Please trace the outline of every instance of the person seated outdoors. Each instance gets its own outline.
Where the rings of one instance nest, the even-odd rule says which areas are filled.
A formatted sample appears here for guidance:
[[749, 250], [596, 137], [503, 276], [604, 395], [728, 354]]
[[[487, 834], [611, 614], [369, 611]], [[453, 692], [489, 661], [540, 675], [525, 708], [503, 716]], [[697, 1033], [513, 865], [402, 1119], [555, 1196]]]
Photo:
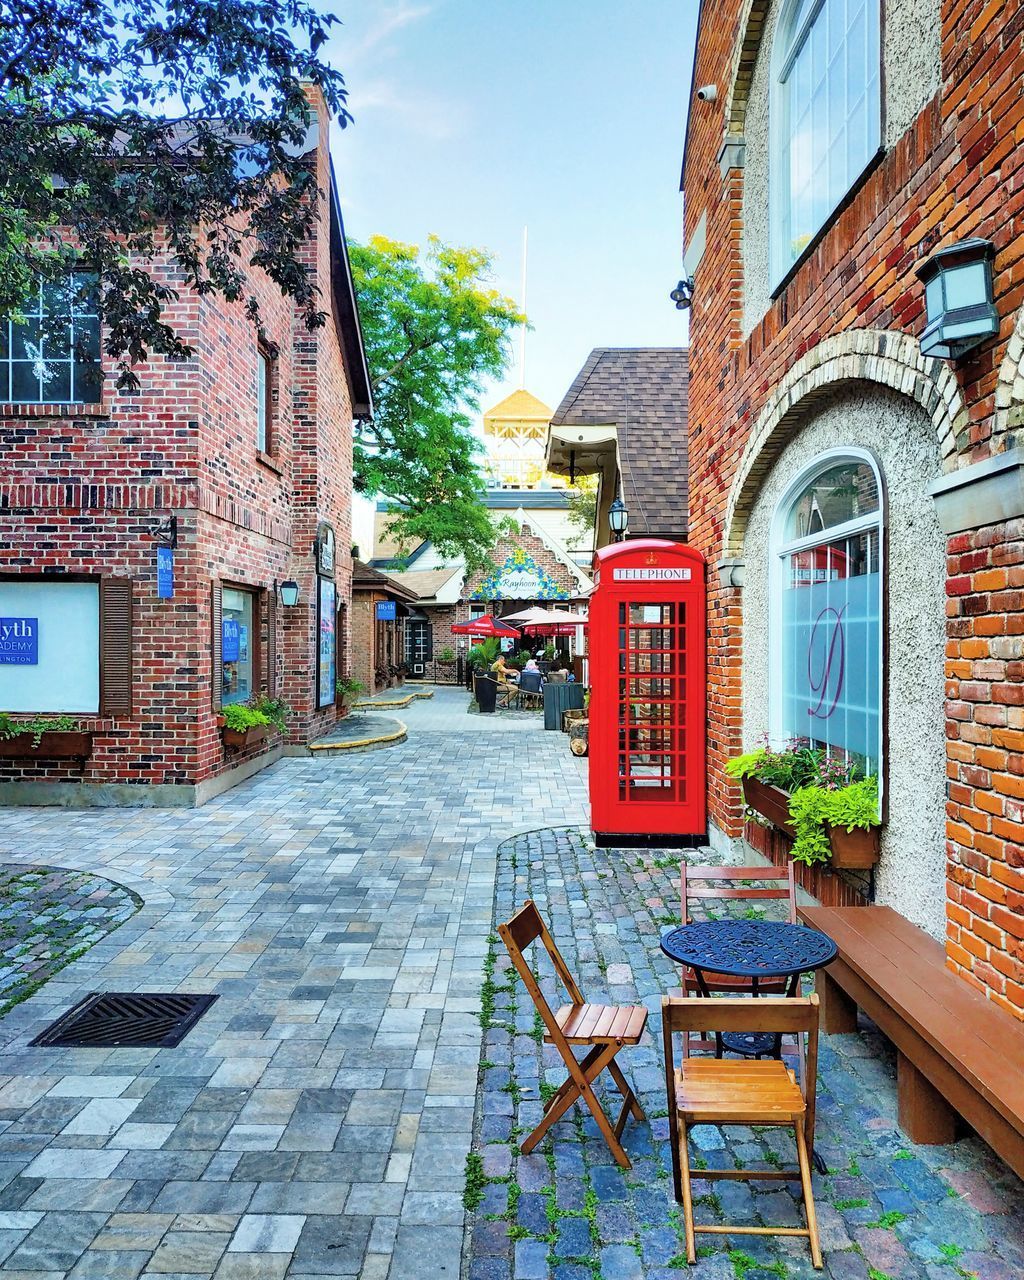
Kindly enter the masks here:
[[536, 660], [531, 657], [525, 664], [523, 668], [524, 672], [540, 673], [540, 668]]
[[491, 667], [491, 672], [497, 680], [499, 705], [507, 707], [511, 705], [511, 701], [517, 690], [519, 676], [519, 672], [506, 664], [504, 655], [500, 654]]

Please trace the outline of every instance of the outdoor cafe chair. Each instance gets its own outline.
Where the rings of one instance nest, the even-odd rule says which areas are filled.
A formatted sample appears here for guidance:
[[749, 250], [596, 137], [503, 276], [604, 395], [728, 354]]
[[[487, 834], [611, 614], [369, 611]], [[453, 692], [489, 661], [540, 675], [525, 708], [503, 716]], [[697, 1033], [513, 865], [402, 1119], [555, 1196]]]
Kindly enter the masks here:
[[[808, 1239], [814, 1268], [823, 1268], [811, 1180], [810, 1153], [813, 1149], [819, 1010], [816, 994], [805, 998], [717, 999], [664, 997], [662, 1004], [664, 1053], [675, 1197], [683, 1206], [687, 1261], [696, 1263], [695, 1233], [803, 1236]], [[694, 1223], [688, 1132], [693, 1125], [766, 1126], [793, 1127], [798, 1169], [697, 1169], [699, 1180], [799, 1180], [802, 1188], [806, 1228]], [[798, 1037], [799, 1076], [780, 1059], [742, 1060], [687, 1056], [685, 1042], [691, 1032], [755, 1031], [794, 1034]], [[677, 1067], [674, 1054], [674, 1035], [684, 1038], [684, 1050]]]
[[[618, 1165], [628, 1170], [632, 1163], [619, 1142], [629, 1114], [639, 1121], [646, 1117], [631, 1087], [614, 1059], [623, 1046], [638, 1045], [649, 1015], [645, 1006], [615, 1006], [586, 1003], [532, 900], [528, 900], [510, 921], [498, 925], [498, 931], [546, 1029], [544, 1041], [556, 1047], [568, 1071], [567, 1079], [545, 1104], [542, 1121], [519, 1146], [523, 1154], [530, 1154], [548, 1130], [580, 1099], [587, 1104]], [[523, 953], [526, 948], [540, 939], [571, 1002], [552, 1012]], [[594, 1081], [607, 1068], [623, 1099], [621, 1111], [613, 1127], [594, 1092]], [[585, 1046], [589, 1051], [578, 1061], [573, 1046]]]
[[543, 702], [543, 675], [539, 672], [523, 671], [520, 675], [518, 690], [518, 701], [521, 705], [525, 701], [538, 706]]

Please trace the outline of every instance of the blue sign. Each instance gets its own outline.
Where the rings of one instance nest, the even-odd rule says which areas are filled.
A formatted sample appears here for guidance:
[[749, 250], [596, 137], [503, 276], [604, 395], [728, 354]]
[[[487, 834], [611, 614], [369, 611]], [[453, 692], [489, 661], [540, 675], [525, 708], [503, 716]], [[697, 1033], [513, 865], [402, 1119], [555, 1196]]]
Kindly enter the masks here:
[[380, 601], [376, 603], [376, 619], [379, 621], [396, 620], [396, 601]]
[[38, 665], [38, 650], [39, 624], [37, 618], [19, 617], [21, 618], [0, 618], [0, 664], [13, 665]]
[[226, 663], [239, 661], [240, 653], [240, 630], [239, 621], [225, 617], [222, 621], [222, 661]]
[[173, 551], [170, 547], [161, 546], [157, 548], [157, 595], [159, 599], [172, 599], [174, 594], [174, 560]]

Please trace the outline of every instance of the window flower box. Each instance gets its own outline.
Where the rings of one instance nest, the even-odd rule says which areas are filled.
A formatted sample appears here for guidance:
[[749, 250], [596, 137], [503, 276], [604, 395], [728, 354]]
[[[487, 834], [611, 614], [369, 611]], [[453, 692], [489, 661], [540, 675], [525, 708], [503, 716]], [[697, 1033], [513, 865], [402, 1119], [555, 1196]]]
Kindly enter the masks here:
[[856, 828], [852, 830], [826, 823], [825, 825], [831, 848], [831, 862], [834, 867], [842, 869], [870, 869], [877, 864], [880, 854], [880, 828], [876, 826], [869, 828]]
[[267, 738], [270, 726], [260, 723], [241, 730], [224, 727], [221, 732], [223, 741], [226, 747], [233, 750], [245, 750], [258, 744]]
[[92, 733], [76, 731], [45, 731], [38, 735], [30, 731], [0, 739], [0, 759], [44, 759], [48, 760], [77, 759], [83, 764], [92, 754]]
[[742, 778], [742, 786], [744, 799], [748, 807], [756, 811], [769, 822], [783, 831], [791, 837], [795, 834], [789, 819], [789, 795], [780, 788], [763, 783], [752, 777]]

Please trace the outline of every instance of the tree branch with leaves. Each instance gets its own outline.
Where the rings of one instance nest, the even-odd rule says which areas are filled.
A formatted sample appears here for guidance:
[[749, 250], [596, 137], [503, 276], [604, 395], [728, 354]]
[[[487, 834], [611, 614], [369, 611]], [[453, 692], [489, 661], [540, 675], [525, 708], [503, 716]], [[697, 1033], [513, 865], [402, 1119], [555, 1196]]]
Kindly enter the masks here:
[[500, 377], [508, 366], [513, 332], [525, 321], [514, 302], [491, 286], [492, 257], [481, 249], [448, 246], [430, 236], [426, 249], [377, 236], [350, 250], [375, 404], [375, 420], [357, 424], [353, 460], [355, 488], [362, 493], [394, 500], [392, 531], [408, 547], [429, 539], [443, 555], [463, 556], [470, 571], [485, 563], [496, 539], [494, 524], [482, 501], [485, 482], [480, 463], [481, 443], [473, 432], [471, 414], [479, 409], [479, 396], [487, 379]]
[[348, 121], [343, 77], [318, 57], [335, 19], [301, 0], [0, 0], [0, 316], [19, 316], [42, 282], [60, 302], [51, 320], [55, 331], [86, 295], [103, 310], [105, 354], [118, 366], [118, 386], [137, 387], [133, 366], [155, 353], [182, 360], [192, 354], [188, 343], [166, 316], [181, 289], [243, 302], [254, 325], [259, 325], [259, 306], [247, 287], [248, 267], [260, 267], [298, 307], [309, 329], [325, 323], [325, 304], [299, 254], [316, 220], [315, 177], [305, 157], [310, 114], [305, 85], [316, 86], [341, 125]]

